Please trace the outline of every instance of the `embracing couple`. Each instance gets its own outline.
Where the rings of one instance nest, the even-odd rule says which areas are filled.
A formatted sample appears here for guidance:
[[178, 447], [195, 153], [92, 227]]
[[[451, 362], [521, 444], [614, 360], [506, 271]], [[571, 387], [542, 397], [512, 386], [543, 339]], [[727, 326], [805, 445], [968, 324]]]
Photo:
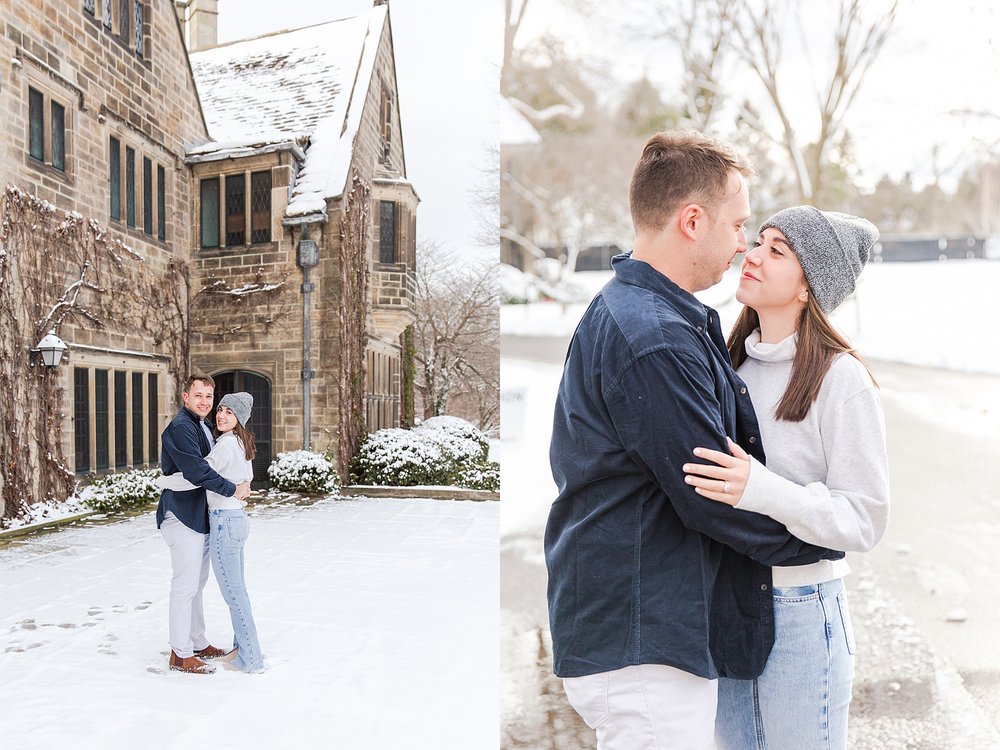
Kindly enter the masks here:
[[[265, 671], [245, 581], [244, 566], [244, 546], [250, 530], [245, 509], [253, 476], [254, 439], [247, 427], [253, 404], [252, 395], [243, 392], [227, 394], [220, 400], [215, 418], [216, 434], [205, 421], [213, 408], [215, 383], [209, 375], [195, 374], [187, 379], [182, 395], [183, 406], [162, 434], [161, 468], [163, 476], [156, 480], [162, 491], [156, 514], [157, 525], [170, 551], [172, 571], [169, 605], [170, 670], [207, 675], [215, 670], [208, 660], [219, 660], [226, 668], [252, 673]], [[225, 601], [229, 608], [234, 632], [233, 648], [227, 651], [211, 645], [207, 640], [202, 593], [207, 580], [210, 562]]]
[[[691, 130], [658, 133], [649, 140], [631, 178], [630, 204], [636, 237], [633, 251], [613, 259], [614, 277], [591, 303], [570, 343], [555, 410], [550, 458], [559, 493], [549, 515], [545, 540], [554, 667], [574, 708], [596, 732], [600, 749], [844, 750], [854, 670], [854, 641], [842, 578], [849, 572], [844, 551], [867, 551], [881, 538], [887, 525], [889, 498], [884, 423], [876, 388], [867, 367], [826, 317], [850, 295], [879, 235], [874, 225], [858, 217], [801, 206], [781, 210], [765, 221], [749, 249], [744, 228], [751, 215], [747, 181], [753, 170], [726, 145]], [[717, 313], [692, 295], [715, 284], [742, 252], [742, 272], [736, 297], [744, 307], [726, 340]]]

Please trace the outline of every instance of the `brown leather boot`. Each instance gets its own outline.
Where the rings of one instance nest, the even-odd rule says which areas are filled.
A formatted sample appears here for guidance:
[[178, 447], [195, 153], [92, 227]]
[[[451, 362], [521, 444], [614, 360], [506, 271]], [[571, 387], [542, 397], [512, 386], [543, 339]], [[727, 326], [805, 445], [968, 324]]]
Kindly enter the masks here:
[[199, 674], [209, 674], [215, 672], [215, 667], [194, 656], [183, 658], [179, 657], [172, 649], [169, 664], [170, 670]]
[[195, 656], [202, 659], [213, 659], [221, 657], [227, 654], [227, 652], [211, 645], [209, 645], [204, 648], [194, 652]]

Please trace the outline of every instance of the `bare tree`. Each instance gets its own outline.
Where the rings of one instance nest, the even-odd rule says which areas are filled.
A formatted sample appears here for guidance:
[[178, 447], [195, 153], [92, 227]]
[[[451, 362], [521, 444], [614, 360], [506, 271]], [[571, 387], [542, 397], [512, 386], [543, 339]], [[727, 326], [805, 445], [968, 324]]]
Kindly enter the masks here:
[[445, 414], [462, 417], [476, 424], [485, 431], [496, 429], [499, 416], [499, 306], [497, 264], [495, 260], [455, 254], [434, 243], [423, 243], [419, 246], [414, 333], [416, 370], [415, 387], [418, 399], [417, 411], [424, 419]]
[[508, 93], [508, 77], [512, 60], [514, 56], [514, 45], [516, 37], [523, 21], [529, 0], [504, 0], [505, 16], [503, 66], [501, 70], [501, 93], [505, 95]]
[[788, 35], [782, 22], [790, 10], [789, 0], [766, 0], [756, 7], [746, 2], [734, 28], [739, 41], [738, 54], [756, 75], [767, 93], [770, 104], [781, 125], [781, 133], [777, 140], [782, 144], [792, 162], [800, 199], [804, 202], [813, 201], [822, 191], [825, 168], [832, 148], [844, 134], [845, 119], [872, 65], [882, 49], [896, 18], [897, 0], [885, 11], [869, 19], [863, 14], [860, 0], [841, 0], [834, 30], [832, 65], [822, 91], [817, 92], [819, 127], [815, 140], [808, 145], [801, 142], [788, 114], [788, 105], [792, 97], [802, 96], [800, 92], [791, 95], [779, 89], [779, 75], [784, 42]]

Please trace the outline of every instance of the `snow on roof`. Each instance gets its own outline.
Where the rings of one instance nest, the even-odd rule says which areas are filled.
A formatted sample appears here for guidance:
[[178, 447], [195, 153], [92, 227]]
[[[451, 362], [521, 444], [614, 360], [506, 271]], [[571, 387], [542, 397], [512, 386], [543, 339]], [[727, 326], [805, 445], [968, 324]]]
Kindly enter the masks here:
[[285, 215], [290, 217], [325, 212], [326, 199], [343, 195], [354, 142], [374, 70], [375, 59], [386, 17], [387, 6], [376, 6], [363, 14], [291, 31], [280, 32], [193, 53], [190, 57], [212, 142], [189, 150], [191, 156], [225, 152], [240, 153], [249, 148], [309, 138], [310, 142]]

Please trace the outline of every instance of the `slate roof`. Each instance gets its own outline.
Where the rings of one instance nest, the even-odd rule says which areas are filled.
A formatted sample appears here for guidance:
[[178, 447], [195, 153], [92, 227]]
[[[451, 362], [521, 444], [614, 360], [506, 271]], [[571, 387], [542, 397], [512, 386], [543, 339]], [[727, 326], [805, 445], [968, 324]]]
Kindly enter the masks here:
[[376, 53], [387, 24], [387, 6], [382, 5], [356, 16], [299, 29], [270, 34], [190, 54], [190, 59], [212, 142], [188, 148], [188, 156], [239, 155], [267, 145], [292, 141], [306, 146], [304, 163], [295, 182], [286, 215], [292, 218], [325, 211], [326, 199], [341, 196], [346, 186], [353, 145], [372, 78]]

